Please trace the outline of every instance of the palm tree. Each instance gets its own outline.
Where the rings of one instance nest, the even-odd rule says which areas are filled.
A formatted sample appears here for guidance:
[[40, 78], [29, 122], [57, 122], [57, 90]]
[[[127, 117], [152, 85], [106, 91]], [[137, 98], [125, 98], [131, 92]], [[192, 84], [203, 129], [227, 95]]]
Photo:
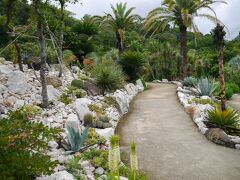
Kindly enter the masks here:
[[118, 45], [117, 44], [120, 53], [122, 53], [124, 50], [124, 37], [125, 29], [139, 16], [135, 15], [131, 15], [132, 11], [136, 8], [133, 7], [129, 9], [127, 9], [127, 3], [117, 3], [115, 8], [112, 4], [111, 6], [112, 12], [113, 10], [113, 15], [111, 14], [106, 14], [106, 16], [104, 18], [104, 22], [108, 22], [107, 23], [115, 32]]
[[[180, 37], [181, 53], [183, 59], [181, 71], [182, 71], [182, 76], [185, 77], [188, 75], [188, 59], [187, 36], [187, 29], [195, 32], [195, 36], [199, 32], [198, 28], [194, 21], [194, 17], [202, 17], [207, 19], [215, 23], [222, 23], [217, 19], [215, 11], [212, 9], [211, 5], [217, 3], [226, 3], [225, 0], [164, 0], [161, 7], [156, 8], [149, 13], [146, 19], [144, 27], [147, 32], [151, 32], [153, 34], [157, 32], [162, 31], [170, 24], [177, 25], [179, 29], [180, 33]], [[206, 13], [202, 13], [199, 11], [203, 9], [208, 9], [213, 14]]]
[[226, 32], [224, 30], [224, 26], [221, 26], [220, 24], [216, 24], [218, 25], [213, 29], [211, 33], [213, 37], [213, 42], [216, 47], [216, 48], [218, 52], [218, 57], [219, 75], [220, 85], [220, 89], [221, 105], [222, 111], [226, 110], [225, 92], [225, 88], [224, 71], [224, 64], [223, 53], [225, 42], [224, 38], [226, 34]]

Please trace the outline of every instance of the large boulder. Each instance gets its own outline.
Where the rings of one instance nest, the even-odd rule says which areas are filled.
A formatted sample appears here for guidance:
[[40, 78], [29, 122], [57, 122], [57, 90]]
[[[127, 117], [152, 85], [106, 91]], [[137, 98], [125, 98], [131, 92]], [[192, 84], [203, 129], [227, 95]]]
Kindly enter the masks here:
[[131, 84], [127, 84], [125, 87], [125, 89], [131, 98], [132, 99], [138, 92], [138, 88], [136, 88], [134, 84], [130, 83]]
[[0, 65], [0, 75], [11, 73], [14, 72], [10, 69], [9, 68], [9, 67], [5, 65]]
[[210, 140], [217, 144], [218, 144], [228, 147], [234, 147], [235, 144], [231, 140], [229, 137], [222, 129], [218, 128], [211, 128], [206, 131], [206, 137]]
[[80, 120], [83, 121], [84, 116], [89, 113], [91, 113], [91, 112], [88, 107], [88, 105], [92, 104], [91, 103], [91, 100], [90, 100], [86, 98], [80, 98], [76, 100], [75, 103], [75, 109], [77, 113]]
[[108, 128], [104, 129], [96, 129], [96, 133], [105, 138], [108, 140], [109, 140], [110, 136], [114, 135], [114, 129], [112, 128]]
[[139, 78], [136, 82], [136, 86], [139, 92], [145, 91], [144, 90], [144, 86], [141, 80]]
[[113, 96], [116, 100], [119, 105], [120, 111], [120, 112], [122, 115], [127, 113], [129, 109], [129, 105], [130, 101], [129, 96], [126, 91], [118, 90], [114, 92]]
[[63, 86], [62, 85], [62, 81], [60, 80], [61, 79], [55, 76], [48, 76], [47, 75], [46, 80], [47, 85], [51, 85], [56, 88], [57, 87]]
[[60, 92], [51, 85], [47, 85], [48, 96], [48, 100], [51, 101], [57, 100], [60, 96]]
[[83, 83], [83, 88], [88, 94], [89, 95], [96, 96], [102, 94], [102, 93], [101, 89], [97, 86], [95, 81], [92, 79], [87, 79], [89, 80], [85, 80]]
[[12, 93], [21, 95], [25, 94], [28, 89], [27, 79], [24, 74], [24, 73], [18, 70], [16, 71], [14, 71], [7, 74], [8, 78], [6, 85], [8, 88]]
[[74, 176], [66, 171], [60, 171], [58, 172], [57, 172], [49, 176], [39, 177], [35, 179], [37, 180], [75, 180]]

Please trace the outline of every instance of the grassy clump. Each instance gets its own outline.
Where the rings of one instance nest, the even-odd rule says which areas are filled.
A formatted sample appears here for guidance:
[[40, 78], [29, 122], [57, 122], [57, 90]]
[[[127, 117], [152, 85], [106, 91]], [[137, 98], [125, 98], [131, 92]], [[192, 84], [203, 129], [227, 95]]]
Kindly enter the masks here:
[[210, 110], [208, 112], [208, 117], [207, 115], [208, 124], [212, 125], [214, 127], [220, 128], [226, 132], [227, 133], [233, 135], [240, 135], [240, 121], [239, 116], [237, 113], [237, 112], [230, 108], [226, 108], [228, 109], [224, 111], [219, 107], [214, 108], [216, 109]]
[[121, 70], [117, 64], [115, 63], [116, 62], [103, 60], [97, 64], [93, 67], [92, 74], [96, 81], [98, 87], [101, 88], [103, 94], [108, 91], [111, 91], [122, 88], [123, 87], [125, 82], [124, 80], [124, 76]]
[[57, 164], [57, 162], [50, 161], [50, 157], [43, 152], [48, 149], [48, 141], [52, 140], [56, 140], [56, 141], [60, 138], [59, 134], [60, 130], [53, 128], [49, 128], [40, 123], [31, 122], [30, 118], [33, 118], [38, 110], [34, 107], [29, 106], [25, 106], [18, 110], [9, 113], [8, 118], [0, 119], [0, 152], [1, 156], [0, 161], [0, 179], [31, 179], [35, 176], [43, 174], [45, 175], [49, 175], [53, 173], [53, 169]]
[[91, 128], [90, 127], [87, 138], [85, 142], [87, 145], [96, 144], [104, 144], [106, 143], [106, 139], [104, 137], [100, 136], [96, 133], [95, 129]]

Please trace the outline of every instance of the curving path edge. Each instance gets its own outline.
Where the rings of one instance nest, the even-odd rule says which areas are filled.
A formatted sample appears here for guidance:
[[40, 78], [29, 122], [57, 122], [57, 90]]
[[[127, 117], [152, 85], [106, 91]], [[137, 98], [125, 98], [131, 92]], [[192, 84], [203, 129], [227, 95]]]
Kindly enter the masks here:
[[184, 111], [177, 98], [176, 93], [176, 86], [171, 84], [150, 84], [150, 89], [138, 95], [132, 103], [130, 113], [121, 120], [115, 132], [120, 135], [121, 139], [120, 146], [125, 155], [128, 155], [129, 151], [129, 145], [133, 139], [136, 141], [140, 168], [147, 172], [150, 180], [203, 180], [240, 180], [240, 151], [233, 149], [217, 145], [207, 140], [198, 130], [194, 123]]

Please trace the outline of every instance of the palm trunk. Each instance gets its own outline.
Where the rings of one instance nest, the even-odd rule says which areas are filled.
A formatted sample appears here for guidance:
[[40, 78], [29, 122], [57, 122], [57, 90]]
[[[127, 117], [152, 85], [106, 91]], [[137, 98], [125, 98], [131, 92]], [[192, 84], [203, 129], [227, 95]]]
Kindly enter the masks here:
[[225, 111], [226, 109], [225, 91], [225, 84], [224, 71], [224, 67], [223, 52], [223, 47], [220, 47], [219, 50], [218, 61], [219, 71], [220, 87], [220, 91], [221, 105], [222, 111]]
[[188, 58], [187, 53], [188, 55], [187, 40], [187, 27], [183, 25], [179, 27], [180, 31], [180, 35], [181, 51], [182, 59], [181, 74], [181, 78], [187, 77], [188, 75]]
[[116, 32], [116, 36], [118, 45], [119, 53], [121, 54], [124, 50], [124, 44], [123, 35], [121, 34], [121, 30], [118, 29]]
[[47, 108], [48, 106], [48, 98], [46, 82], [45, 71], [44, 73], [46, 66], [46, 46], [44, 34], [43, 29], [43, 24], [41, 15], [39, 11], [39, 0], [37, 0], [35, 5], [35, 9], [37, 14], [37, 25], [39, 38], [40, 50], [40, 58], [41, 62], [40, 75], [40, 79], [42, 87], [42, 106], [43, 108]]
[[63, 69], [62, 70], [63, 66], [62, 68], [63, 51], [63, 47], [64, 31], [64, 3], [61, 3], [61, 19], [60, 17], [61, 25], [60, 37], [59, 42], [59, 56], [60, 66], [59, 77], [62, 77]]

